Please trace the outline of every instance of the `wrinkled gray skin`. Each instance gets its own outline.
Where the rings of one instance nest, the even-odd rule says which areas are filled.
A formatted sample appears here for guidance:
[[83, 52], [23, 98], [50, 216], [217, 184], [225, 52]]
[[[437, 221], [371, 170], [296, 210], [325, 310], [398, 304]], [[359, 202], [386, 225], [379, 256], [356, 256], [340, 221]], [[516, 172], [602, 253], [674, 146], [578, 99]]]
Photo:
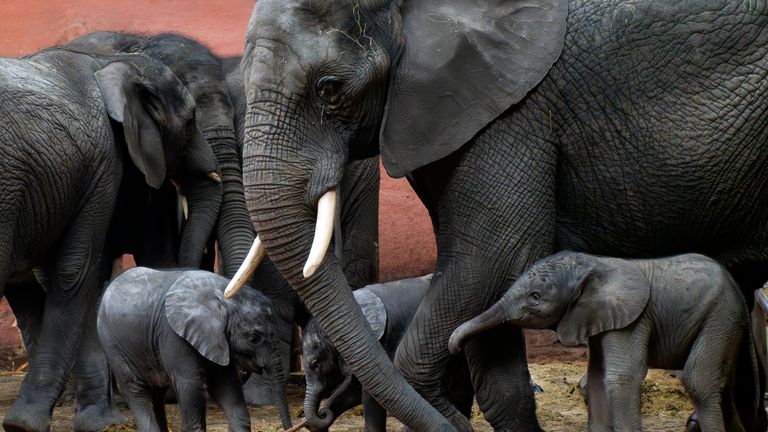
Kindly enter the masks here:
[[[448, 337], [457, 326], [488, 308], [530, 263], [561, 249], [624, 257], [666, 256], [687, 252], [700, 252], [721, 261], [747, 294], [768, 279], [768, 176], [768, 114], [768, 14], [764, 3], [718, 0], [707, 2], [520, 1], [356, 0], [258, 0], [251, 16], [242, 66], [248, 106], [243, 163], [246, 198], [251, 215], [268, 255], [320, 323], [364, 387], [396, 417], [414, 430], [469, 429], [469, 423], [440, 387], [449, 362]], [[339, 184], [344, 167], [362, 154], [379, 151], [390, 175], [407, 175], [433, 219], [437, 236], [436, 276], [396, 354], [395, 363], [418, 394], [402, 379], [373, 337], [359, 330], [364, 324], [336, 258], [329, 255], [314, 275], [306, 279], [301, 272], [312, 242], [318, 197]], [[464, 349], [481, 410], [496, 430], [539, 431], [521, 331], [505, 324], [470, 341]]]
[[291, 426], [284, 389], [285, 375], [276, 347], [276, 319], [269, 300], [256, 290], [247, 287], [244, 294], [228, 301], [222, 296], [229, 279], [203, 270], [161, 271], [138, 267], [126, 271], [111, 282], [104, 294], [98, 314], [98, 335], [121, 390], [133, 414], [139, 431], [167, 431], [164, 396], [171, 386], [175, 390], [181, 415], [181, 428], [185, 431], [205, 431], [206, 389], [225, 414], [231, 431], [250, 431], [250, 417], [242, 392], [239, 370], [270, 374], [279, 398], [283, 428]]
[[[379, 165], [377, 156], [351, 163], [345, 171], [340, 190], [340, 198], [341, 216], [339, 222], [342, 247], [342, 268], [349, 285], [354, 289], [370, 284], [378, 279], [378, 220], [379, 198]], [[278, 317], [279, 337], [281, 341], [285, 367], [288, 367], [295, 323], [302, 326], [306, 325], [307, 314], [290, 285], [267, 257], [252, 278], [252, 285], [256, 286], [272, 300]], [[242, 153], [246, 108], [246, 101], [240, 67], [240, 57], [223, 59], [223, 64], [227, 77], [226, 81], [235, 110], [235, 127], [240, 157]], [[253, 375], [245, 387], [246, 400], [252, 405], [264, 405], [270, 403], [269, 384], [260, 375]], [[249, 246], [255, 235], [251, 225]], [[331, 242], [334, 248], [337, 243]]]
[[[216, 196], [202, 195], [194, 188], [181, 186], [179, 190], [190, 203], [189, 219], [185, 222], [177, 196], [177, 188], [168, 181], [159, 191], [149, 192], [130, 184], [121, 188], [121, 193], [106, 243], [101, 281], [106, 281], [110, 276], [110, 262], [123, 254], [132, 254], [138, 265], [153, 267], [198, 267], [213, 271], [214, 240], [218, 241], [222, 272], [231, 278], [249, 249], [248, 234], [252, 229], [243, 194], [241, 166], [234, 130], [234, 115], [220, 60], [205, 47], [196, 41], [174, 34], [162, 34], [150, 37], [127, 33], [95, 32], [74, 39], [66, 45], [66, 49], [95, 55], [140, 52], [167, 65], [192, 95], [197, 107], [196, 124], [215, 156], [221, 173], [222, 184]], [[76, 366], [88, 380], [77, 382], [78, 415], [75, 426], [76, 430], [100, 430], [106, 425], [97, 415], [104, 409], [94, 409], [109, 399], [108, 372], [96, 339], [94, 310], [92, 325], [88, 328], [80, 355], [82, 360]], [[206, 220], [207, 230], [188, 230], [184, 226], [197, 226], [201, 218]], [[180, 247], [189, 243], [185, 236], [194, 235], [195, 248]], [[86, 412], [95, 412], [97, 418], [86, 420]], [[215, 237], [210, 236], [215, 228]]]
[[[697, 420], [703, 431], [737, 431], [754, 430], [758, 410], [764, 410], [757, 384], [757, 361], [750, 331], [750, 315], [744, 299], [732, 277], [720, 264], [702, 255], [691, 254], [651, 260], [625, 260], [562, 251], [537, 262], [524, 272], [499, 301], [477, 317], [460, 326], [451, 336], [448, 349], [454, 353], [471, 337], [505, 323], [524, 328], [554, 329], [563, 344], [571, 346], [588, 341], [590, 351], [588, 373], [589, 431], [641, 431], [641, 384], [649, 367], [684, 370], [683, 382], [697, 409]], [[750, 370], [754, 379], [738, 382], [735, 372], [736, 367]]]
[[[354, 376], [331, 342], [320, 328], [316, 320], [310, 319], [302, 332], [302, 363], [306, 381], [304, 413], [308, 422], [307, 428], [314, 432], [326, 431], [341, 414], [363, 402], [366, 431], [386, 431], [386, 413], [376, 401], [361, 389], [360, 383]], [[362, 307], [363, 313], [382, 346], [390, 357], [394, 357], [398, 345], [427, 290], [432, 275], [423, 277], [370, 285], [355, 292], [355, 298]], [[462, 403], [460, 407], [465, 415], [469, 415], [474, 397], [464, 358], [457, 358], [454, 362], [449, 388]], [[325, 404], [320, 406], [322, 399], [326, 399]]]
[[[0, 287], [23, 297], [20, 287], [32, 289], [22, 311], [37, 310], [41, 317], [33, 326], [38, 334], [31, 350], [30, 370], [22, 384], [18, 398], [2, 422], [5, 430], [43, 431], [47, 429], [54, 404], [62, 391], [72, 365], [89, 309], [93, 311], [99, 291], [99, 262], [113, 211], [125, 179], [132, 175], [143, 179], [142, 185], [158, 188], [170, 178], [177, 178], [183, 186], [188, 181], [221, 193], [220, 185], [209, 179], [206, 174], [217, 171], [216, 160], [194, 124], [195, 104], [189, 93], [167, 67], [141, 55], [93, 57], [60, 49], [51, 49], [20, 59], [0, 59], [0, 123], [7, 125], [0, 130], [0, 166], [3, 197], [0, 203]], [[28, 273], [31, 268], [47, 291], [47, 296]], [[103, 410], [91, 416], [109, 419], [116, 413]], [[195, 244], [187, 243], [183, 247], [194, 248]]]

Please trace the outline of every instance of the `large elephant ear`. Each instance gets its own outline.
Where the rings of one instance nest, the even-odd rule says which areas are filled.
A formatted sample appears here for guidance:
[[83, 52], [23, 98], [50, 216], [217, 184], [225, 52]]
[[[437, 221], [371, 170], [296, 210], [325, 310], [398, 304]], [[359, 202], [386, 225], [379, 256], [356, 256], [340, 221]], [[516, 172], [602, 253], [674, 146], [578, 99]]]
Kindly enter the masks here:
[[634, 322], [645, 309], [650, 296], [651, 284], [649, 280], [637, 266], [625, 260], [601, 258], [602, 265], [583, 282], [581, 291], [559, 323], [557, 329], [559, 339], [565, 346], [573, 346], [582, 343], [592, 336], [611, 330], [624, 328]]
[[223, 296], [224, 284], [221, 277], [212, 273], [203, 271], [189, 271], [183, 273], [169, 289], [165, 298], [165, 312], [167, 320], [174, 332], [191, 344], [199, 353], [209, 360], [220, 365], [225, 366], [229, 364], [229, 347], [225, 332], [227, 316]]
[[368, 322], [377, 340], [381, 340], [386, 328], [387, 315], [386, 310], [382, 301], [376, 294], [366, 288], [362, 288], [353, 292], [355, 298], [362, 310], [363, 314]]
[[161, 134], [158, 126], [146, 111], [145, 106], [151, 104], [160, 105], [152, 100], [152, 89], [138, 78], [141, 74], [137, 67], [128, 61], [116, 61], [109, 64], [94, 74], [109, 114], [111, 118], [123, 125], [124, 134], [130, 157], [138, 169], [144, 174], [147, 184], [158, 190], [165, 180], [166, 170], [164, 150], [162, 143]]
[[564, 42], [568, 1], [557, 0], [405, 0], [401, 8], [405, 46], [398, 64], [394, 68], [380, 140], [383, 162], [389, 174], [395, 177], [402, 177], [414, 169], [449, 155], [471, 139], [479, 130], [520, 100], [543, 79], [559, 56]]

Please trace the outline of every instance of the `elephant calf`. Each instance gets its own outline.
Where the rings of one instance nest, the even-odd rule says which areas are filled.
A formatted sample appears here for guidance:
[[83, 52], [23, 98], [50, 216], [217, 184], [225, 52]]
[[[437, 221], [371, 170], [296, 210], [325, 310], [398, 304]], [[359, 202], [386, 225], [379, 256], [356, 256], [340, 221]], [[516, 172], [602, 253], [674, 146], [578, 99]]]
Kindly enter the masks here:
[[[590, 350], [588, 373], [589, 431], [641, 431], [641, 383], [649, 367], [684, 370], [684, 385], [698, 410], [698, 421], [703, 431], [749, 431], [756, 418], [759, 400], [757, 366], [746, 302], [729, 273], [715, 261], [700, 255], [691, 254], [651, 260], [623, 260], [563, 251], [537, 262], [518, 279], [498, 302], [482, 314], [458, 327], [449, 338], [449, 350], [454, 354], [469, 336], [488, 330], [502, 323], [510, 323], [519, 327], [556, 329], [560, 341], [566, 345], [573, 345], [588, 339]], [[735, 368], [752, 369], [754, 381], [741, 383], [735, 379]]]
[[[302, 331], [302, 360], [307, 386], [305, 395], [304, 408], [308, 428], [314, 432], [327, 430], [339, 415], [363, 402], [366, 431], [386, 431], [386, 413], [376, 401], [362, 390], [361, 386], [330, 340], [320, 328], [315, 319], [310, 319]], [[393, 357], [403, 335], [428, 289], [432, 275], [423, 277], [370, 285], [353, 293], [374, 334], [389, 356]], [[468, 415], [473, 399], [473, 392], [464, 360], [455, 361], [456, 374], [452, 377], [450, 388], [461, 409]], [[320, 404], [322, 398], [328, 398], [322, 409]]]
[[276, 321], [269, 299], [251, 288], [232, 300], [224, 300], [223, 292], [229, 280], [213, 273], [199, 270], [177, 271], [159, 271], [138, 267], [125, 271], [107, 287], [99, 310], [97, 326], [99, 337], [122, 392], [133, 414], [139, 431], [168, 431], [163, 403], [166, 392], [171, 385], [177, 395], [183, 431], [205, 431], [206, 388], [225, 413], [232, 431], [250, 431], [250, 417], [243, 397], [238, 368], [257, 373], [267, 372], [273, 379], [273, 394], [279, 399], [283, 427], [291, 427], [284, 387], [285, 376], [276, 347]]

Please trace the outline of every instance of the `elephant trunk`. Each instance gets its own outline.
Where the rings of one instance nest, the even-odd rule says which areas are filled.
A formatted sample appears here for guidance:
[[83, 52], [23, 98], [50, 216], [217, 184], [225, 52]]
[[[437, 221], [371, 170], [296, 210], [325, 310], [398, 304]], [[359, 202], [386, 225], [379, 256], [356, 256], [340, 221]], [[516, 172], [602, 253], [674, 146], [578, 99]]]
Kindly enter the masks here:
[[306, 389], [304, 401], [304, 415], [307, 422], [307, 428], [313, 432], [322, 432], [327, 431], [335, 419], [333, 413], [323, 407], [322, 413], [320, 408], [321, 398], [321, 389], [319, 383], [312, 384], [308, 383]]
[[[452, 430], [451, 424], [413, 390], [396, 370], [385, 352], [371, 333], [358, 330], [366, 328], [366, 322], [338, 263], [333, 255], [322, 257], [317, 268], [305, 277], [302, 271], [314, 239], [315, 211], [319, 197], [338, 184], [345, 161], [345, 153], [338, 149], [318, 152], [297, 142], [302, 133], [291, 129], [299, 126], [282, 117], [293, 108], [288, 98], [280, 97], [281, 91], [263, 91], [259, 94], [249, 95], [249, 107], [247, 119], [243, 165], [246, 200], [256, 229], [270, 259], [298, 293], [310, 312], [319, 322], [363, 386], [394, 416], [413, 429], [427, 431], [439, 429]], [[251, 97], [266, 99], [252, 102]]]
[[508, 321], [507, 306], [507, 301], [506, 296], [500, 300], [484, 312], [459, 326], [450, 336], [448, 346], [449, 351], [454, 354], [460, 351], [462, 346], [466, 339], [472, 336], [489, 330]]
[[[361, 402], [361, 396], [362, 390], [359, 386], [353, 387], [354, 377], [351, 375], [347, 375], [342, 382], [327, 399], [323, 407], [316, 412], [323, 417], [323, 421], [328, 424], [326, 428], [330, 426], [337, 417]], [[349, 393], [355, 393], [352, 395]]]
[[287, 372], [283, 366], [283, 362], [279, 347], [279, 343], [276, 342], [272, 357], [272, 365], [268, 371], [270, 378], [273, 398], [275, 403], [278, 407], [280, 414], [281, 421], [283, 429], [289, 429], [292, 425], [286, 393], [287, 377]]
[[202, 134], [210, 144], [218, 162], [221, 174], [223, 192], [220, 211], [216, 228], [216, 235], [221, 256], [219, 265], [222, 273], [225, 277], [232, 278], [245, 258], [254, 239], [255, 235], [246, 204], [243, 188], [242, 169], [235, 133], [233, 127], [220, 127], [203, 130]]
[[186, 181], [182, 184], [181, 193], [186, 197], [189, 209], [189, 216], [183, 230], [179, 252], [178, 262], [180, 266], [185, 267], [199, 268], [205, 251], [206, 245], [213, 231], [218, 215], [221, 203], [222, 193], [222, 186], [210, 178], [201, 176]]

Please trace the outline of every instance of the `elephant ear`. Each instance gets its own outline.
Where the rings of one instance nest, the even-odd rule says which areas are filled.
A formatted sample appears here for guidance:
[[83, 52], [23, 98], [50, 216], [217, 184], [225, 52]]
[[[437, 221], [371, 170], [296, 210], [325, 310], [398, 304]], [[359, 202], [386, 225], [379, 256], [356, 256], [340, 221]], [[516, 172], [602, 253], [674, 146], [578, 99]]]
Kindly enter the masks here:
[[386, 169], [391, 176], [401, 177], [417, 168], [449, 155], [471, 139], [479, 130], [520, 100], [542, 80], [559, 56], [564, 43], [568, 2], [560, 0], [457, 0], [448, 2], [441, 0], [405, 0], [401, 8], [402, 21], [405, 43], [399, 62], [394, 68], [380, 139], [381, 152]]
[[650, 297], [651, 285], [649, 280], [636, 265], [624, 260], [603, 258], [601, 267], [585, 279], [581, 285], [581, 290], [559, 323], [557, 329], [559, 339], [565, 346], [573, 346], [584, 342], [590, 337], [607, 331], [624, 328], [634, 322], [644, 310]]
[[202, 356], [215, 363], [224, 366], [228, 365], [230, 360], [228, 342], [226, 338], [226, 325], [227, 315], [223, 295], [224, 285], [220, 276], [204, 271], [189, 271], [183, 273], [170, 288], [165, 297], [165, 312], [167, 320], [174, 332], [191, 344]]
[[362, 288], [353, 292], [355, 298], [362, 310], [363, 314], [368, 322], [377, 340], [381, 339], [385, 331], [387, 316], [386, 310], [382, 301], [376, 294], [366, 288]]
[[123, 125], [124, 134], [130, 157], [138, 169], [144, 174], [147, 184], [158, 190], [165, 180], [166, 170], [164, 151], [159, 127], [147, 112], [146, 108], [158, 110], [159, 103], [153, 95], [151, 86], [139, 80], [140, 72], [137, 67], [128, 61], [116, 61], [109, 64], [94, 74], [100, 89], [110, 117]]

